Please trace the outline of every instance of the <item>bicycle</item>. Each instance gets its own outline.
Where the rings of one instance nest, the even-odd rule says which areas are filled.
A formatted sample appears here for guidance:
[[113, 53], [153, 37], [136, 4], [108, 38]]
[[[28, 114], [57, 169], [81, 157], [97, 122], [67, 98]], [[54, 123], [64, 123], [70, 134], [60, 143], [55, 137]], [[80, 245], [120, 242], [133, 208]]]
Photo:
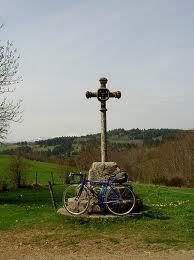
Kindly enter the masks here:
[[[109, 211], [111, 213], [118, 216], [123, 216], [129, 214], [134, 208], [136, 200], [135, 195], [132, 190], [129, 186], [115, 186], [114, 179], [115, 175], [109, 176], [109, 179], [106, 181], [94, 181], [86, 179], [86, 175], [81, 173], [79, 174], [71, 173], [69, 177], [76, 176], [76, 175], [81, 177], [81, 184], [71, 184], [65, 191], [63, 197], [63, 202], [64, 206], [69, 213], [73, 215], [80, 215], [86, 212], [89, 207], [91, 198], [95, 197], [100, 208], [107, 208]], [[98, 192], [96, 191], [97, 187], [100, 187]]]

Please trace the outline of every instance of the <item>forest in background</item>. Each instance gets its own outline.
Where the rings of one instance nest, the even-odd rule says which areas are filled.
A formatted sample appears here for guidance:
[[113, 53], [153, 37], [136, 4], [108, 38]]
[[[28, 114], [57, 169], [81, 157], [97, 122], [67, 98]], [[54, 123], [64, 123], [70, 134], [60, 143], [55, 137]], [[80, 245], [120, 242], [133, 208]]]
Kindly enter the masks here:
[[[113, 161], [117, 162], [120, 168], [128, 173], [130, 180], [146, 183], [163, 184], [173, 186], [181, 186], [194, 187], [194, 131], [186, 131], [174, 129], [150, 129], [146, 130], [134, 129], [130, 130], [116, 129], [108, 132], [108, 151], [109, 161]], [[19, 153], [27, 159], [59, 163], [62, 166], [72, 167], [78, 171], [83, 170], [88, 171], [93, 161], [100, 161], [100, 134], [77, 137], [60, 137], [52, 139], [38, 141], [33, 143], [26, 143], [26, 142], [15, 144], [15, 148], [2, 150], [1, 153], [15, 154]], [[47, 152], [52, 149], [52, 150], [59, 149], [62, 152], [58, 153]]]
[[[116, 161], [120, 167], [124, 170], [129, 174], [129, 178], [133, 181], [137, 181], [147, 183], [161, 184], [173, 186], [181, 186], [194, 187], [194, 132], [189, 132], [187, 133], [175, 135], [177, 136], [172, 139], [167, 141], [160, 144], [145, 145], [141, 146], [133, 147], [130, 149], [109, 149], [109, 155], [110, 161]], [[77, 167], [83, 168], [90, 164], [94, 161], [100, 161], [99, 148], [90, 145], [83, 147], [79, 157], [75, 162], [77, 163]]]
[[[71, 137], [67, 136], [57, 137], [49, 139], [44, 140], [40, 140], [32, 142], [20, 142], [9, 145], [4, 145], [0, 146], [0, 153], [9, 154], [14, 154], [15, 152], [32, 153], [39, 155], [43, 157], [58, 157], [65, 158], [75, 156], [79, 154], [83, 146], [92, 145], [98, 146], [100, 143], [100, 133], [96, 134], [92, 134], [84, 136], [73, 136]], [[160, 144], [175, 137], [177, 133], [185, 132], [183, 130], [177, 129], [136, 129], [126, 130], [121, 128], [108, 131], [107, 136], [108, 142], [112, 149], [124, 149], [122, 148], [131, 149], [129, 148], [145, 145], [149, 145]]]

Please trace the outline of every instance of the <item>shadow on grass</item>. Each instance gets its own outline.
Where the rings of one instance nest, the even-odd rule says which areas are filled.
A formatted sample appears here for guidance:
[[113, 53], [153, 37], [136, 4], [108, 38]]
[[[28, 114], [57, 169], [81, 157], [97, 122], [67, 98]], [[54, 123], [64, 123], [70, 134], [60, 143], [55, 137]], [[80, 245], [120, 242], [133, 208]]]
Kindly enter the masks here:
[[[0, 192], [0, 205], [4, 204], [25, 205], [35, 204], [40, 205], [38, 204], [49, 205], [49, 203], [52, 207], [51, 199], [48, 187], [46, 186], [41, 186], [43, 187], [35, 188], [30, 188], [32, 189], [27, 188], [13, 189], [8, 191]], [[55, 193], [55, 198], [57, 205], [61, 205], [63, 190], [63, 188], [58, 188]]]
[[143, 216], [146, 217], [150, 219], [166, 220], [168, 220], [170, 219], [170, 217], [160, 211], [152, 211], [148, 212]]
[[105, 225], [113, 223], [124, 224], [130, 223], [134, 223], [140, 220], [144, 220], [144, 221], [152, 219], [163, 220], [167, 220], [170, 218], [158, 211], [153, 212], [150, 207], [144, 206], [144, 209], [140, 212], [136, 213], [132, 213], [126, 216], [114, 216], [109, 214], [111, 213], [104, 215], [100, 215], [93, 217], [92, 214], [88, 215], [76, 215], [78, 216], [70, 215], [60, 215], [58, 216], [62, 224], [69, 223], [83, 225], [100, 225]]

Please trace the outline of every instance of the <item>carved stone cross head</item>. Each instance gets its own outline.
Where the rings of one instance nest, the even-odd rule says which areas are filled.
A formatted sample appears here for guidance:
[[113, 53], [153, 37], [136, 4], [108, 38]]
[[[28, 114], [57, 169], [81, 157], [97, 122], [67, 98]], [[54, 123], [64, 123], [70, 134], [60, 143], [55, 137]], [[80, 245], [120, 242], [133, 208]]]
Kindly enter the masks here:
[[106, 114], [106, 110], [107, 112], [106, 105], [106, 101], [110, 98], [114, 97], [119, 99], [121, 96], [121, 91], [111, 92], [106, 87], [106, 85], [108, 80], [106, 78], [102, 78], [99, 80], [101, 85], [97, 92], [93, 92], [87, 91], [86, 94], [86, 98], [88, 98], [97, 97], [97, 98], [101, 103], [101, 110], [100, 108], [101, 114], [101, 161], [104, 162], [108, 161], [107, 150], [107, 133]]
[[86, 98], [88, 98], [97, 97], [97, 98], [100, 102], [104, 102], [108, 100], [111, 97], [118, 98], [118, 100], [121, 96], [121, 92], [119, 91], [114, 92], [110, 92], [109, 89], [106, 88], [106, 85], [108, 81], [107, 78], [102, 78], [99, 80], [101, 85], [99, 89], [98, 88], [97, 92], [93, 92], [87, 91], [86, 94]]

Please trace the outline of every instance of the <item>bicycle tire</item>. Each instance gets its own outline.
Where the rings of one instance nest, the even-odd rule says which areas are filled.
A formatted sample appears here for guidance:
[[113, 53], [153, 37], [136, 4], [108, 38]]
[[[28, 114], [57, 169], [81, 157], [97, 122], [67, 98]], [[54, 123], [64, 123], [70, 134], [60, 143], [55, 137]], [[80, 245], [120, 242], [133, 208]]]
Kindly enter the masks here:
[[90, 197], [88, 192], [84, 187], [81, 191], [80, 186], [81, 185], [76, 184], [72, 184], [71, 186], [70, 184], [64, 192], [63, 197], [63, 205], [68, 212], [73, 215], [80, 215], [84, 213], [88, 209], [90, 202]]
[[135, 196], [135, 195], [131, 189], [129, 187], [125, 186], [116, 187], [113, 187], [107, 190], [106, 197], [106, 205], [110, 213], [111, 213], [118, 216], [123, 216], [128, 214], [131, 213], [135, 206], [136, 201]]

